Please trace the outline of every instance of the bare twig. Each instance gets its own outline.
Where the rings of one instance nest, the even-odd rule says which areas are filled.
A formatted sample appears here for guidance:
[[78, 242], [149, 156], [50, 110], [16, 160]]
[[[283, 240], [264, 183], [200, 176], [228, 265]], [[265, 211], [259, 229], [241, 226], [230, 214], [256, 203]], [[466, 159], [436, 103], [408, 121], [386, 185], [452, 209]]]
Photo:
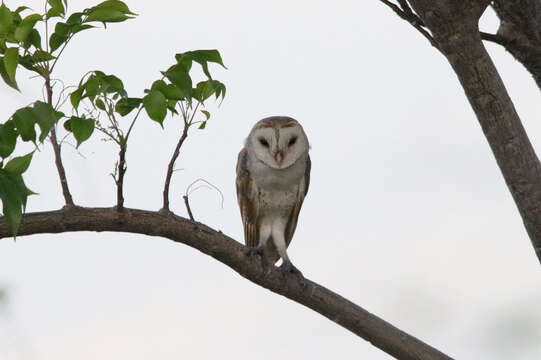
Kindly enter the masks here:
[[195, 221], [193, 215], [192, 211], [191, 210], [189, 202], [188, 195], [184, 195], [183, 197], [188, 214], [191, 221]]
[[184, 130], [179, 140], [169, 163], [164, 185], [163, 196], [163, 205], [162, 210], [168, 212], [170, 211], [169, 206], [169, 193], [170, 183], [173, 172], [175, 162], [179, 155], [180, 149], [188, 135], [188, 131], [189, 125], [185, 122]]
[[[215, 189], [219, 194], [221, 198], [221, 208], [223, 209], [224, 200], [224, 196], [222, 192], [218, 187], [206, 180], [201, 178], [198, 178], [189, 185], [186, 190], [185, 195], [186, 196], [188, 196], [198, 189], [203, 188]], [[198, 183], [198, 182], [202, 182], [205, 184], [192, 188], [194, 185]]]
[[407, 21], [425, 37], [431, 44], [433, 46], [441, 52], [441, 50], [438, 44], [429, 32], [424, 28], [424, 24], [422, 20], [412, 11], [408, 4], [406, 0], [398, 0], [402, 8], [388, 0], [379, 0], [393, 10], [398, 16]]
[[[50, 139], [52, 144], [55, 157], [55, 162], [59, 176], [61, 184], [64, 199], [67, 206], [73, 206], [74, 204], [68, 185], [67, 179], [64, 167], [61, 158], [61, 148], [59, 144], [57, 139], [55, 127], [51, 129]], [[47, 75], [45, 81], [45, 85], [47, 93], [47, 103], [52, 106], [52, 89], [49, 75]]]

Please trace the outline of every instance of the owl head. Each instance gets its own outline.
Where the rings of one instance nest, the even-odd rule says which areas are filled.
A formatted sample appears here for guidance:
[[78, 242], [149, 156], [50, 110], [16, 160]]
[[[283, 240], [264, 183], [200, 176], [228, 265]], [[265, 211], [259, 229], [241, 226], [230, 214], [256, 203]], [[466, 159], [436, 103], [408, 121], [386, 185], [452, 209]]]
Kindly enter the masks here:
[[299, 158], [307, 153], [309, 149], [309, 145], [307, 137], [301, 125], [294, 119], [290, 117], [280, 116], [273, 116], [261, 120], [255, 124], [250, 133], [247, 140], [247, 148], [253, 152], [256, 158], [271, 168], [280, 169], [284, 169], [289, 167], [295, 163]]

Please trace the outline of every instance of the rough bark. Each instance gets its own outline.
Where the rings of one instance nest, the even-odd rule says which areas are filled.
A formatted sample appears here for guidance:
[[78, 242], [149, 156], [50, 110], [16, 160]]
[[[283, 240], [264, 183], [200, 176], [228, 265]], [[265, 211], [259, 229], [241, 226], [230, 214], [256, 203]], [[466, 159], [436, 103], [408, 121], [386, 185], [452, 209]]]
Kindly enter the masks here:
[[[169, 213], [138, 210], [125, 208], [121, 213], [114, 208], [95, 208], [67, 207], [62, 210], [47, 212], [25, 214], [17, 236], [48, 233], [58, 233], [80, 231], [106, 231], [135, 233], [162, 237], [188, 245], [222, 262], [250, 281], [299, 303], [319, 313], [354, 333], [397, 359], [412, 360], [439, 360], [451, 358], [390, 324], [337, 294], [307, 279], [283, 272], [278, 267], [264, 268], [258, 256], [246, 256], [240, 243], [206, 226]], [[9, 238], [11, 234], [5, 221], [0, 221], [0, 238]]]
[[520, 213], [539, 260], [541, 261], [541, 166], [512, 102], [494, 65], [483, 45], [478, 28], [478, 20], [489, 4], [489, 0], [476, 1], [438, 0], [408, 0], [423, 23], [430, 31], [440, 50], [450, 63], [458, 78], [475, 113]]
[[539, 88], [541, 89], [541, 1], [537, 0], [494, 0], [493, 7], [501, 22], [497, 34], [502, 40], [500, 43], [508, 51], [531, 73]]

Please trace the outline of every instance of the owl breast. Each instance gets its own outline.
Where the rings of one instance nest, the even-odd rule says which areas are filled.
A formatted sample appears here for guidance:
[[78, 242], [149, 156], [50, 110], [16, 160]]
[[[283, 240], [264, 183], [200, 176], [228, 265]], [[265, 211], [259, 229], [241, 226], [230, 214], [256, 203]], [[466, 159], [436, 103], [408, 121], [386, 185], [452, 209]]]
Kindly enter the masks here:
[[298, 201], [299, 187], [304, 176], [306, 165], [306, 159], [301, 158], [296, 163], [289, 167], [284, 169], [275, 169], [267, 166], [261, 162], [254, 159], [252, 175], [258, 192], [259, 209], [264, 216], [285, 218], [289, 217], [293, 208]]

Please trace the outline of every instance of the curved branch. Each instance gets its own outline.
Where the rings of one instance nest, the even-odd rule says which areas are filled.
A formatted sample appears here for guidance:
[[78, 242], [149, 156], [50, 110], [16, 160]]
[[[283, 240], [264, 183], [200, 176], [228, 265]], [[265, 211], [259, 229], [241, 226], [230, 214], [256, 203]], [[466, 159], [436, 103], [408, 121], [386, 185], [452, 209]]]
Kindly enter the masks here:
[[[265, 288], [282, 295], [319, 313], [342, 326], [398, 359], [413, 360], [447, 360], [451, 358], [372, 314], [348, 300], [316, 283], [292, 274], [285, 274], [276, 267], [270, 270], [264, 267], [258, 257], [244, 255], [244, 246], [231, 238], [200, 223], [190, 221], [169, 213], [155, 212], [125, 208], [123, 212], [119, 212], [114, 208], [96, 208], [66, 207], [62, 210], [24, 214], [17, 236], [47, 233], [58, 233], [80, 231], [106, 231], [135, 233], [163, 237], [192, 247], [214, 258], [228, 266], [247, 279]], [[9, 238], [11, 234], [5, 221], [0, 221], [0, 238]]]

